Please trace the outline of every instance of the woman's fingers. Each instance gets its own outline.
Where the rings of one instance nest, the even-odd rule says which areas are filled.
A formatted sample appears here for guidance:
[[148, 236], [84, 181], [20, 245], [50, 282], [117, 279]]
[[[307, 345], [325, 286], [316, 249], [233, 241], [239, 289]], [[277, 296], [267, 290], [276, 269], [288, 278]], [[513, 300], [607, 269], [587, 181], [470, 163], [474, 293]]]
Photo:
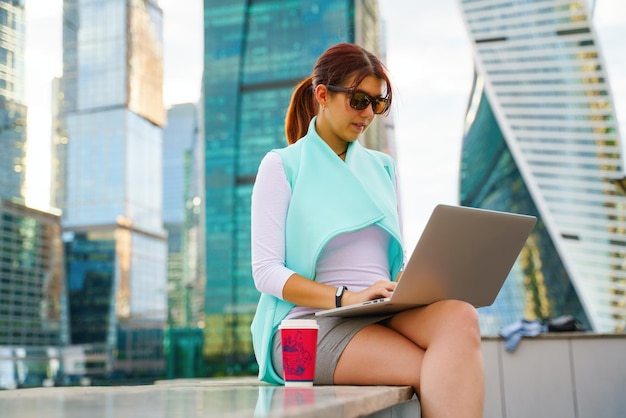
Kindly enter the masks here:
[[373, 286], [369, 288], [374, 292], [369, 299], [375, 299], [381, 297], [391, 297], [391, 292], [395, 289], [396, 283], [388, 280], [381, 280], [376, 282]]

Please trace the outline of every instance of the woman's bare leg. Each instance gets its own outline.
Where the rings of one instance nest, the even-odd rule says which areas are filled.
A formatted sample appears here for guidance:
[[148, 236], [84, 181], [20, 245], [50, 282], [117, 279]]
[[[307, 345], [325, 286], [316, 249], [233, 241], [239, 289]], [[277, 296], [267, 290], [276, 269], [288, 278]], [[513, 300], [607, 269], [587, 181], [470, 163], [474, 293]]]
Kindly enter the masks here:
[[420, 384], [420, 373], [424, 351], [411, 341], [397, 332], [383, 325], [374, 324], [366, 327], [357, 333], [343, 351], [335, 370], [334, 383], [338, 385], [411, 385], [417, 392]]
[[420, 400], [425, 417], [482, 417], [484, 404], [484, 374], [477, 312], [472, 306], [464, 302], [448, 300], [435, 303], [425, 307], [400, 313], [389, 320], [387, 325], [426, 349], [421, 370]]
[[399, 313], [382, 325], [372, 325], [359, 332], [347, 346], [338, 363], [335, 373], [335, 384], [367, 384], [412, 385], [418, 393], [424, 417], [482, 417], [484, 400], [484, 376], [477, 313], [473, 307], [463, 302], [449, 300], [438, 302], [428, 306]]

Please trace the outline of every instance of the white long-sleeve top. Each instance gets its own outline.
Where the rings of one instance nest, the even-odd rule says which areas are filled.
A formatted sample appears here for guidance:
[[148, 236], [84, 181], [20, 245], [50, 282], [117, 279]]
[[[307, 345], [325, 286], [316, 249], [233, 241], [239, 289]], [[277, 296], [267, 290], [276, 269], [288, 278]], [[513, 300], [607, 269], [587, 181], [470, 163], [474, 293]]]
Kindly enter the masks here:
[[[276, 152], [269, 152], [263, 159], [259, 167], [252, 194], [251, 217], [251, 248], [252, 272], [256, 287], [260, 291], [283, 299], [283, 288], [286, 282], [295, 272], [285, 267], [285, 224], [291, 196], [291, 189], [285, 175], [281, 158]], [[382, 279], [390, 279], [388, 254], [389, 234], [378, 226], [371, 226], [358, 231], [341, 234], [332, 239], [323, 249], [316, 265], [316, 281], [333, 286], [347, 286], [349, 290], [359, 291]], [[302, 306], [295, 306], [286, 318], [298, 317], [319, 310]]]

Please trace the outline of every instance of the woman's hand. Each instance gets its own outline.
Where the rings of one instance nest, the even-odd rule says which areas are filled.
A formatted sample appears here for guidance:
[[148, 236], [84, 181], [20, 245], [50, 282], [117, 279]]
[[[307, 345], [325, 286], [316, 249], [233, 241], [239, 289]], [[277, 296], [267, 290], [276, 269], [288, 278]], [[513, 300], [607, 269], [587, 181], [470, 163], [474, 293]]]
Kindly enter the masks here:
[[342, 298], [342, 306], [346, 306], [371, 300], [390, 297], [395, 288], [397, 283], [387, 280], [379, 280], [371, 286], [361, 291], [357, 292], [346, 290]]

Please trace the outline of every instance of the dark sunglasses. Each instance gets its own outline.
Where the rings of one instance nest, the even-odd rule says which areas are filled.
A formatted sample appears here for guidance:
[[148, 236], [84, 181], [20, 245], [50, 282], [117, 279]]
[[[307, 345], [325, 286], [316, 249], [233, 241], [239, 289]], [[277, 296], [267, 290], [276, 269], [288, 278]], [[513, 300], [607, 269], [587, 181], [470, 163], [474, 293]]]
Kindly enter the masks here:
[[374, 114], [382, 114], [388, 109], [388, 99], [381, 97], [373, 97], [364, 92], [334, 85], [325, 85], [329, 90], [335, 92], [340, 92], [349, 94], [350, 98], [350, 106], [356, 110], [360, 111], [366, 109], [371, 103]]

